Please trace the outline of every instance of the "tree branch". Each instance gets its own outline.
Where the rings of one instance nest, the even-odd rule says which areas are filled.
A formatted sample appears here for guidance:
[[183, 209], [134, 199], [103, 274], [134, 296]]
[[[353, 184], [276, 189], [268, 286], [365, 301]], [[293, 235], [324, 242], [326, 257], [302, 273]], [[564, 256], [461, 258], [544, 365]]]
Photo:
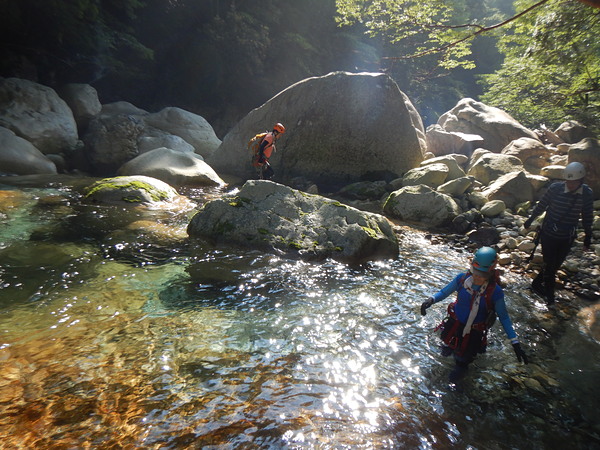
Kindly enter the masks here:
[[458, 28], [472, 26], [477, 26], [479, 29], [465, 37], [439, 47], [410, 55], [397, 57], [384, 57], [381, 59], [400, 60], [411, 59], [421, 57], [430, 54], [443, 52], [463, 42], [473, 38], [483, 33], [502, 27], [550, 1], [551, 0], [542, 0], [526, 9], [520, 13], [502, 22], [486, 27], [475, 25], [466, 25], [456, 26], [453, 28]]

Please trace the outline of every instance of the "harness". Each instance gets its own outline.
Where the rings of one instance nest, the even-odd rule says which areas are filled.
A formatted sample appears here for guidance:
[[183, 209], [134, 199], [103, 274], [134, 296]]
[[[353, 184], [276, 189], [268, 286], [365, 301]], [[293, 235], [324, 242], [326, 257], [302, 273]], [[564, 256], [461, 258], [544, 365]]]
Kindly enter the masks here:
[[[476, 330], [477, 334], [481, 334], [481, 342], [479, 352], [484, 353], [487, 345], [487, 336], [489, 328], [495, 323], [496, 317], [492, 296], [499, 279], [499, 273], [495, 269], [489, 283], [482, 295], [486, 303], [487, 316], [485, 321], [481, 322], [473, 323], [469, 332], [463, 336], [463, 330], [465, 325], [460, 322], [455, 313], [455, 306], [458, 300], [452, 303], [448, 307], [448, 314], [440, 324], [436, 327], [435, 331], [442, 329], [441, 337], [446, 346], [454, 350], [458, 356], [462, 356], [468, 348], [472, 335], [471, 331]], [[465, 282], [472, 275], [469, 270], [459, 281], [460, 286], [464, 288]], [[470, 292], [472, 296], [471, 301], [471, 309], [476, 297], [476, 293]]]

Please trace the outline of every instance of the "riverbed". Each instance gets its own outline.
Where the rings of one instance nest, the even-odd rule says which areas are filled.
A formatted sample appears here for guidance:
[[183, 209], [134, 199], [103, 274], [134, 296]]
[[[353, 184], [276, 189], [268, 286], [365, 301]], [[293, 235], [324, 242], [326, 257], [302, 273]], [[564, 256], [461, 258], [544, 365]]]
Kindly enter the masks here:
[[[556, 308], [550, 309], [527, 289], [529, 280], [522, 274], [504, 273], [506, 302], [516, 330], [531, 361], [527, 366], [518, 362], [498, 322], [490, 331], [488, 351], [477, 359], [460, 389], [446, 381], [453, 361], [440, 355], [436, 327], [444, 317], [448, 302], [435, 304], [424, 317], [419, 314], [419, 304], [468, 266], [468, 254], [445, 243], [434, 243], [425, 232], [406, 226], [399, 227], [400, 258], [353, 267], [333, 261], [307, 262], [278, 255], [187, 240], [185, 229], [195, 209], [160, 210], [82, 205], [78, 184], [3, 185], [0, 178], [0, 431], [3, 448], [468, 448], [491, 449], [600, 448], [598, 403], [599, 345], [580, 330], [571, 313], [584, 301], [566, 295]], [[217, 189], [188, 189], [181, 192], [197, 206], [223, 193]]]

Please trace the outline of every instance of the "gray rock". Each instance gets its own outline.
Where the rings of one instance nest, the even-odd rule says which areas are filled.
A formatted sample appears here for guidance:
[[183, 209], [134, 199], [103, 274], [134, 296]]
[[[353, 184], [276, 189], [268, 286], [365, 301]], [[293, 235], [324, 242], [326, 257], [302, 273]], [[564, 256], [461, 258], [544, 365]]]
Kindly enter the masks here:
[[176, 190], [172, 187], [160, 180], [144, 176], [123, 176], [103, 179], [93, 184], [86, 189], [85, 194], [85, 201], [95, 203], [132, 205], [151, 204], [163, 202], [169, 202], [175, 199], [178, 195]]
[[589, 129], [580, 123], [574, 120], [570, 120], [562, 123], [554, 132], [556, 135], [566, 143], [576, 143], [586, 138], [592, 138], [593, 136]]
[[92, 167], [94, 174], [104, 176], [113, 176], [123, 164], [139, 155], [138, 140], [144, 131], [145, 125], [140, 116], [121, 114], [113, 115], [101, 114], [91, 121], [83, 138], [86, 148], [87, 155]]
[[12, 78], [0, 78], [0, 125], [13, 131], [16, 135], [30, 142], [40, 151], [45, 154], [68, 152], [75, 148], [78, 138], [76, 123], [71, 110], [53, 89], [27, 80]]
[[338, 189], [342, 186], [361, 180], [389, 180], [397, 178], [423, 161], [423, 151], [414, 122], [414, 108], [392, 79], [384, 74], [335, 72], [322, 77], [310, 78], [292, 85], [246, 116], [226, 135], [220, 147], [207, 161], [218, 173], [225, 173], [247, 179], [256, 176], [247, 149], [248, 140], [257, 133], [269, 129], [277, 122], [284, 123], [287, 131], [277, 143], [277, 150], [270, 159], [275, 172], [275, 180], [287, 183], [295, 177], [304, 177], [319, 185]]
[[28, 141], [15, 135], [12, 131], [4, 127], [0, 127], [0, 173], [19, 175], [44, 174], [57, 174], [57, 169], [55, 164], [32, 144]]
[[96, 89], [87, 84], [71, 83], [64, 86], [59, 90], [59, 94], [71, 109], [79, 130], [85, 129], [92, 118], [99, 114], [102, 108]]
[[459, 197], [463, 195], [473, 184], [473, 179], [470, 177], [461, 177], [447, 182], [439, 186], [436, 190], [440, 193], [450, 195], [453, 197]]
[[455, 153], [470, 156], [475, 149], [484, 145], [484, 139], [479, 135], [456, 132], [451, 132], [444, 130], [440, 124], [435, 124], [428, 127], [426, 132], [427, 150], [436, 156], [440, 156]]
[[502, 176], [488, 186], [482, 193], [490, 200], [502, 200], [508, 208], [513, 209], [519, 204], [528, 201], [533, 201], [534, 197], [534, 190], [524, 171], [514, 172]]
[[448, 225], [461, 211], [455, 200], [447, 195], [439, 193], [424, 185], [408, 186], [391, 193], [384, 205], [384, 213], [390, 216], [403, 220], [417, 222], [424, 224], [430, 227], [436, 227]]
[[[138, 145], [139, 153], [142, 154], [155, 149], [163, 147], [182, 152], [194, 153], [195, 151], [194, 147], [183, 139], [181, 137], [169, 134], [159, 133], [155, 135], [147, 135], [141, 136], [138, 140]], [[200, 154], [196, 154], [199, 158], [203, 158]]]
[[[463, 164], [467, 162], [466, 158], [463, 159], [460, 157], [464, 155], [452, 154], [441, 156], [425, 160], [421, 163], [421, 167], [434, 164], [445, 164], [448, 168], [448, 172], [445, 182], [450, 181], [458, 178], [465, 177], [465, 172], [461, 166]], [[461, 164], [458, 160], [463, 161]]]
[[536, 134], [519, 123], [507, 113], [497, 108], [488, 106], [469, 98], [464, 98], [451, 110], [439, 117], [438, 124], [447, 132], [459, 132], [481, 136], [484, 141], [483, 147], [494, 152], [499, 152], [513, 140], [523, 137], [539, 140]]
[[204, 162], [200, 156], [193, 153], [177, 151], [163, 147], [149, 151], [127, 162], [118, 170], [118, 174], [123, 176], [138, 175], [143, 175], [161, 180], [172, 186], [196, 185], [215, 186], [225, 185], [225, 183], [214, 171], [210, 166]]
[[525, 137], [514, 140], [501, 151], [502, 154], [518, 157], [522, 162], [525, 170], [533, 174], [540, 174], [542, 168], [548, 164], [550, 160], [551, 152], [543, 143], [538, 140]]
[[600, 141], [597, 139], [586, 138], [570, 147], [568, 155], [568, 163], [576, 161], [581, 163], [585, 166], [586, 172], [585, 183], [589, 185], [594, 192], [594, 199], [600, 199]]
[[220, 146], [221, 142], [216, 135], [212, 127], [203, 117], [180, 108], [172, 107], [167, 107], [156, 113], [149, 114], [143, 118], [148, 125], [163, 131], [180, 137], [193, 146], [196, 153], [200, 154], [205, 159], [209, 157]]
[[323, 197], [309, 194], [269, 181], [253, 180], [245, 183], [238, 193], [209, 202], [193, 217], [188, 226], [188, 234], [192, 237], [205, 237], [219, 242], [296, 255], [306, 258], [322, 259], [329, 257], [341, 261], [357, 263], [371, 260], [397, 257], [399, 251], [397, 239], [388, 220], [382, 216], [361, 211]]
[[498, 178], [498, 177], [509, 173], [523, 170], [523, 165], [520, 159], [514, 156], [499, 154], [489, 152], [480, 156], [469, 168], [467, 174], [473, 177], [484, 185], [487, 185]]
[[436, 164], [430, 164], [409, 170], [404, 176], [402, 180], [402, 186], [408, 186], [425, 185], [432, 188], [436, 188], [444, 183], [448, 177], [449, 169], [447, 165], [442, 163], [438, 163]]

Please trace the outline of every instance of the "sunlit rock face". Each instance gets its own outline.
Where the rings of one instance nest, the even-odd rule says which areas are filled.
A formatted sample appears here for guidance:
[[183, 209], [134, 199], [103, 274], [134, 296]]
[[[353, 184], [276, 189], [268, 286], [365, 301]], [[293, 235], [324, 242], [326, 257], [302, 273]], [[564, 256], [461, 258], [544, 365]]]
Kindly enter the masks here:
[[539, 140], [536, 134], [522, 125], [503, 110], [485, 105], [470, 98], [464, 98], [451, 110], [439, 117], [438, 124], [447, 132], [458, 132], [481, 136], [483, 141], [482, 148], [498, 153], [512, 141], [524, 137]]
[[256, 176], [250, 161], [250, 155], [246, 149], [248, 140], [258, 132], [270, 130], [277, 121], [283, 123], [287, 130], [277, 143], [277, 151], [271, 156], [271, 163], [276, 173], [274, 181], [287, 183], [295, 177], [303, 177], [323, 186], [339, 186], [364, 179], [395, 179], [422, 162], [425, 148], [422, 121], [408, 98], [400, 90], [395, 82], [385, 74], [335, 72], [322, 77], [310, 78], [290, 86], [260, 107], [252, 111], [227, 134], [218, 150], [206, 160], [218, 172], [248, 179]]
[[201, 185], [216, 186], [225, 184], [214, 171], [214, 170], [203, 161], [201, 156], [194, 153], [178, 151], [163, 147], [161, 147], [142, 154], [124, 164], [119, 170], [117, 174], [125, 176], [142, 175], [152, 177], [163, 181], [171, 186], [194, 185]]
[[361, 211], [323, 197], [309, 194], [269, 181], [254, 180], [247, 182], [237, 194], [209, 202], [192, 219], [188, 227], [188, 234], [193, 237], [206, 237], [222, 243], [233, 244], [275, 252], [296, 254], [306, 259], [322, 259], [330, 257], [336, 260], [361, 263], [365, 261], [397, 257], [399, 251], [397, 239], [388, 220], [380, 215]]

